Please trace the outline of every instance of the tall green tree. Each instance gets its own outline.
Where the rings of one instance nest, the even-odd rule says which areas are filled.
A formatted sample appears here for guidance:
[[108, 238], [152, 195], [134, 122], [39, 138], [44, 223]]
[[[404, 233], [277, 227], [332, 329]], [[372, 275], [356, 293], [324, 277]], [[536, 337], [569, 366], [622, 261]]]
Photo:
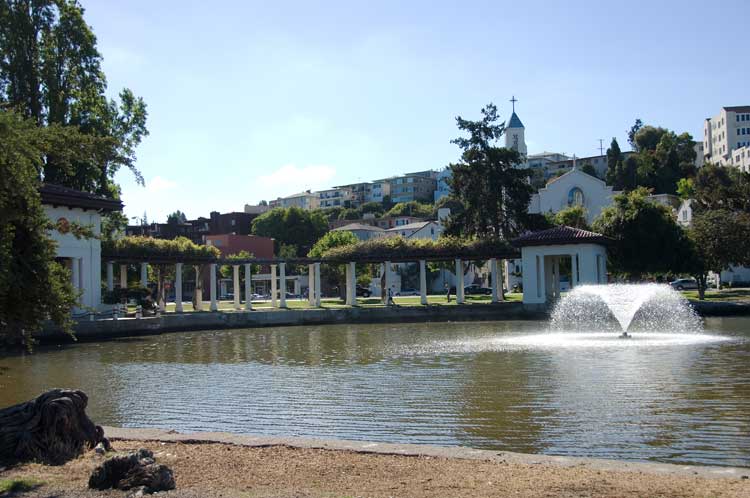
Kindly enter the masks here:
[[616, 272], [628, 275], [637, 280], [645, 273], [680, 272], [686, 271], [686, 255], [689, 249], [690, 243], [681, 227], [676, 222], [671, 212], [667, 207], [648, 200], [649, 190], [641, 188], [615, 196], [611, 206], [604, 208], [593, 224], [594, 230], [615, 240], [608, 252], [611, 266]]
[[167, 224], [176, 225], [186, 223], [187, 219], [185, 213], [179, 210], [177, 210], [167, 216]]
[[567, 226], [586, 230], [590, 230], [587, 218], [587, 210], [582, 206], [572, 206], [557, 212], [551, 216], [552, 223], [557, 226]]
[[107, 84], [93, 32], [83, 19], [84, 10], [76, 0], [0, 0], [0, 107], [12, 109], [33, 120], [40, 126], [57, 125], [76, 127], [84, 134], [94, 137], [104, 137], [110, 140], [97, 141], [98, 153], [67, 166], [58, 157], [57, 150], [48, 151], [37, 168], [46, 181], [111, 197], [117, 193], [112, 179], [119, 168], [126, 167], [133, 172], [138, 182], [143, 183], [143, 179], [135, 164], [135, 150], [146, 134], [146, 104], [127, 89], [121, 90], [118, 101], [108, 100], [105, 94]]
[[517, 168], [522, 159], [517, 150], [497, 146], [505, 130], [504, 122], [499, 121], [496, 105], [490, 103], [481, 110], [482, 120], [472, 121], [456, 117], [458, 129], [467, 133], [469, 137], [461, 137], [451, 141], [462, 150], [460, 162], [449, 165], [453, 174], [450, 183], [453, 196], [464, 205], [464, 211], [451, 217], [447, 230], [450, 234], [483, 238], [510, 239], [524, 230], [527, 219], [527, 210], [532, 190], [526, 179], [526, 172]]
[[745, 173], [734, 167], [728, 167], [712, 164], [707, 164], [698, 171], [693, 182], [692, 209], [699, 214], [706, 211], [717, 210], [740, 211], [750, 213], [750, 173]]
[[633, 125], [627, 132], [628, 137], [628, 141], [631, 147], [631, 150], [636, 151], [638, 150], [638, 144], [636, 143], [635, 136], [643, 126], [643, 121], [639, 118], [637, 118]]
[[252, 221], [252, 233], [256, 235], [274, 238], [277, 255], [282, 246], [294, 246], [298, 256], [307, 253], [312, 247], [314, 243], [328, 231], [328, 220], [323, 211], [309, 211], [296, 207], [276, 208], [266, 212]]
[[[314, 244], [306, 256], [313, 258], [321, 258], [328, 251], [334, 248], [354, 245], [360, 242], [355, 235], [348, 231], [332, 231], [327, 233]], [[346, 283], [344, 265], [331, 263], [322, 265], [321, 269], [322, 277], [328, 282], [338, 287], [340, 296], [343, 298]]]
[[634, 138], [638, 148], [638, 185], [653, 189], [657, 193], [675, 194], [677, 190], [677, 183], [682, 178], [695, 176], [696, 153], [694, 147], [695, 143], [689, 133], [683, 133], [678, 135], [669, 130], [650, 126], [645, 126], [636, 133]]
[[584, 163], [581, 167], [581, 171], [591, 176], [598, 178], [598, 175], [596, 170], [592, 164], [587, 162], [588, 163]]
[[79, 299], [72, 286], [70, 273], [54, 260], [56, 247], [48, 232], [53, 229], [43, 210], [39, 193], [39, 181], [37, 172], [44, 154], [54, 150], [69, 160], [83, 159], [89, 142], [85, 137], [80, 137], [72, 130], [64, 130], [59, 127], [37, 128], [33, 122], [6, 111], [0, 111], [0, 348], [4, 345], [31, 345], [33, 333], [41, 329], [43, 321], [49, 318], [65, 330], [70, 331], [70, 311]]
[[613, 136], [610, 146], [607, 151], [607, 170], [605, 178], [607, 184], [612, 186], [616, 190], [621, 190], [624, 182], [622, 177], [623, 173], [623, 156], [617, 140]]

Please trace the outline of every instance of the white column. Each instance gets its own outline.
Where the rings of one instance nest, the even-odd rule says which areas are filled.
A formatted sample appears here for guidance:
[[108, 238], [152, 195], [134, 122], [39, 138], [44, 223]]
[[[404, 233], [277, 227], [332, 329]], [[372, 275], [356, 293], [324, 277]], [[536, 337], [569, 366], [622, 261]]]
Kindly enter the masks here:
[[277, 265], [270, 265], [271, 273], [271, 301], [272, 307], [277, 307], [277, 294], [278, 296], [277, 287]]
[[464, 279], [463, 264], [461, 259], [456, 259], [455, 264], [456, 274], [455, 272], [456, 280], [456, 300], [457, 304], [464, 304]]
[[577, 255], [574, 253], [570, 255], [571, 259], [571, 274], [572, 272], [571, 279], [571, 289], [578, 285], [578, 264]]
[[344, 265], [344, 274], [345, 272], [344, 280], [346, 287], [346, 304], [351, 306], [352, 302], [352, 266], [348, 263]]
[[111, 292], [114, 288], [114, 266], [113, 262], [109, 261], [106, 264], [106, 274], [107, 290]]
[[194, 296], [195, 306], [194, 311], [202, 311], [202, 288], [199, 288], [199, 283], [201, 282], [200, 265], [194, 265], [195, 273], [195, 279]]
[[252, 310], [252, 271], [250, 262], [244, 265], [245, 283], [245, 308], [248, 312]]
[[127, 287], [127, 264], [120, 264], [120, 287], [124, 289], [128, 288]]
[[385, 293], [382, 297], [383, 301], [387, 306], [388, 303], [388, 293], [391, 288], [390, 275], [391, 264], [390, 261], [385, 261], [384, 264], [385, 286]]
[[210, 281], [210, 311], [218, 311], [217, 292], [216, 269], [217, 265], [214, 263], [210, 263], [210, 276], [209, 274]]
[[141, 263], [140, 277], [140, 281], [141, 287], [145, 287], [144, 288], [148, 286], [148, 263]]
[[234, 307], [237, 311], [241, 309], [240, 296], [240, 280], [239, 273], [240, 265], [233, 265], [233, 283], [234, 303]]
[[81, 280], [80, 275], [80, 271], [79, 258], [71, 258], [71, 279], [74, 289], [78, 290], [81, 286], [80, 284]]
[[310, 307], [315, 305], [315, 268], [314, 264], [308, 264], [308, 299]]
[[560, 294], [560, 286], [559, 263], [559, 258], [555, 256], [552, 259], [552, 294], [554, 298], [559, 298]]
[[320, 308], [321, 304], [321, 294], [322, 296], [321, 287], [320, 263], [314, 263], [314, 271], [315, 275], [314, 276], [315, 298], [315, 306]]
[[426, 269], [426, 264], [425, 260], [419, 260], [420, 282], [420, 301], [422, 305], [428, 305], [427, 294]]
[[505, 264], [505, 260], [498, 260], [498, 288], [497, 286], [498, 300], [500, 302], [504, 302], [505, 298], [503, 289], [505, 284], [505, 276], [504, 272]]
[[286, 279], [285, 262], [281, 262], [279, 265], [279, 308], [287, 308], [286, 299]]
[[497, 259], [491, 258], [489, 261], [490, 265], [492, 300], [493, 304], [498, 302], [498, 266]]
[[179, 313], [183, 313], [183, 296], [182, 294], [183, 290], [182, 277], [183, 263], [175, 263], [175, 312]]
[[356, 263], [351, 261], [348, 265], [349, 269], [349, 279], [347, 283], [348, 290], [350, 295], [350, 306], [357, 306], [356, 283], [357, 280], [356, 275]]

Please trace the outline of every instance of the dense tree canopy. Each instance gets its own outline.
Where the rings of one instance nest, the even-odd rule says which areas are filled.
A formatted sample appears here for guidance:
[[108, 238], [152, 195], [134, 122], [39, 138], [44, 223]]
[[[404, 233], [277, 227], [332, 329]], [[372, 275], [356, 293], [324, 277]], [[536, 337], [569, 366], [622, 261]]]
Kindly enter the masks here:
[[0, 111], [0, 349], [5, 345], [30, 345], [33, 333], [41, 329], [42, 323], [48, 317], [66, 330], [70, 330], [70, 312], [78, 298], [72, 287], [70, 273], [54, 260], [56, 247], [48, 233], [52, 227], [43, 210], [39, 193], [39, 180], [37, 172], [44, 154], [54, 150], [61, 156], [71, 160], [86, 159], [86, 149], [74, 145], [88, 142], [71, 130], [64, 130], [58, 127], [38, 128], [32, 121], [24, 120], [12, 112]]
[[677, 134], [664, 128], [645, 125], [638, 119], [629, 132], [629, 141], [635, 154], [624, 157], [617, 142], [614, 138], [607, 152], [608, 169], [605, 180], [616, 190], [631, 190], [638, 187], [646, 187], [657, 193], [677, 194], [680, 179], [694, 176], [696, 154], [694, 141], [688, 133]]
[[452, 176], [450, 183], [454, 198], [461, 202], [465, 209], [451, 218], [447, 232], [456, 235], [501, 239], [509, 239], [524, 231], [532, 188], [526, 180], [526, 172], [516, 167], [523, 160], [516, 150], [496, 146], [505, 131], [504, 123], [500, 122], [495, 105], [489, 104], [482, 111], [482, 120], [470, 121], [457, 116], [456, 120], [459, 130], [467, 132], [470, 136], [458, 138], [452, 141], [462, 149], [461, 161], [450, 165]]
[[[316, 242], [306, 256], [313, 258], [321, 258], [326, 254], [333, 249], [356, 245], [360, 241], [352, 232], [346, 231], [332, 231], [327, 233]], [[321, 267], [322, 278], [326, 281], [335, 284], [339, 289], [340, 293], [343, 298], [343, 290], [345, 287], [345, 270], [343, 264], [326, 264]]]
[[256, 235], [274, 238], [277, 254], [282, 245], [294, 246], [294, 252], [298, 255], [306, 254], [312, 247], [314, 243], [328, 231], [328, 221], [324, 213], [320, 211], [309, 211], [296, 207], [276, 208], [266, 212], [252, 221], [252, 233]]
[[677, 184], [681, 178], [694, 176], [695, 172], [695, 166], [696, 152], [694, 148], [695, 144], [690, 134], [684, 133], [678, 135], [673, 132], [660, 127], [644, 126], [635, 134], [634, 139], [638, 149], [637, 159], [638, 163], [637, 176], [639, 186], [650, 188], [656, 193], [676, 194]]
[[572, 206], [551, 215], [550, 220], [553, 225], [560, 226], [566, 226], [578, 228], [586, 230], [590, 230], [590, 229], [587, 219], [587, 210], [582, 206]]
[[83, 17], [84, 10], [76, 0], [0, 0], [0, 107], [11, 109], [31, 119], [39, 126], [58, 125], [75, 127], [84, 135], [108, 139], [96, 141], [97, 154], [80, 159], [72, 167], [59, 159], [57, 150], [47, 151], [37, 169], [48, 182], [109, 196], [117, 194], [112, 177], [123, 166], [131, 169], [139, 182], [143, 183], [142, 176], [135, 166], [135, 149], [146, 134], [146, 104], [127, 89], [121, 91], [119, 101], [108, 100], [105, 94], [107, 83], [101, 68], [101, 56], [96, 46], [96, 38]]
[[167, 223], [171, 225], [177, 225], [186, 223], [187, 219], [186, 215], [180, 210], [177, 210], [167, 216]]
[[433, 206], [429, 204], [423, 203], [416, 201], [411, 201], [407, 202], [397, 203], [384, 215], [391, 217], [402, 216], [412, 216], [422, 218], [426, 218], [430, 217], [433, 211]]
[[691, 205], [694, 212], [699, 213], [711, 210], [721, 210], [750, 212], [750, 173], [745, 173], [734, 167], [727, 167], [711, 164], [707, 164], [698, 171], [693, 182], [692, 189], [692, 197], [693, 201]]
[[610, 237], [615, 241], [608, 251], [610, 263], [614, 271], [638, 278], [643, 274], [651, 273], [681, 272], [686, 271], [686, 263], [689, 259], [690, 244], [683, 230], [676, 222], [671, 212], [667, 207], [648, 200], [649, 193], [646, 189], [640, 188], [635, 190], [615, 196], [613, 204], [603, 209], [602, 213], [593, 223], [594, 230]]

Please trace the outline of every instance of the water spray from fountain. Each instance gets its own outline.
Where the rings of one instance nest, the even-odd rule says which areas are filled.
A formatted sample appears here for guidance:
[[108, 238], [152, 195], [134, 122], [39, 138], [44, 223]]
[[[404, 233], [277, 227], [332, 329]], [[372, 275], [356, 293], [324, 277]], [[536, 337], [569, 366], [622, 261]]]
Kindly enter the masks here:
[[552, 314], [551, 328], [555, 330], [574, 331], [590, 330], [619, 332], [622, 338], [632, 338], [632, 332], [658, 332], [697, 333], [703, 330], [701, 320], [684, 297], [667, 285], [659, 284], [614, 284], [610, 285], [580, 285], [558, 302]]

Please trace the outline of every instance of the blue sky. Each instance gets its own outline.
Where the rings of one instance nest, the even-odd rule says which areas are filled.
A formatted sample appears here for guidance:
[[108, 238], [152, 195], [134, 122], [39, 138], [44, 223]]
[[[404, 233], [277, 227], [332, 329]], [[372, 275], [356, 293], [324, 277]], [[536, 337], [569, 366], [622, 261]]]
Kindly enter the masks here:
[[217, 211], [242, 210], [245, 203], [362, 180], [369, 180], [416, 170], [437, 169], [457, 159], [455, 116], [478, 117], [480, 108], [492, 100], [507, 119], [512, 94], [518, 98], [517, 111], [525, 125], [529, 152], [556, 151], [583, 156], [596, 154], [601, 137], [607, 145], [613, 136], [627, 149], [625, 131], [638, 116], [644, 121], [701, 136], [703, 118], [717, 114], [722, 105], [750, 105], [750, 67], [747, 60], [750, 3], [743, 1], [696, 2], [692, 1], [518, 1], [514, 2], [362, 1], [230, 1], [224, 2], [82, 0], [88, 21], [97, 35], [112, 95], [127, 86], [148, 102], [150, 135], [138, 149], [138, 166], [148, 181], [145, 188], [136, 185], [128, 171], [119, 173], [127, 215], [163, 221], [168, 213], [180, 208], [191, 218]]

